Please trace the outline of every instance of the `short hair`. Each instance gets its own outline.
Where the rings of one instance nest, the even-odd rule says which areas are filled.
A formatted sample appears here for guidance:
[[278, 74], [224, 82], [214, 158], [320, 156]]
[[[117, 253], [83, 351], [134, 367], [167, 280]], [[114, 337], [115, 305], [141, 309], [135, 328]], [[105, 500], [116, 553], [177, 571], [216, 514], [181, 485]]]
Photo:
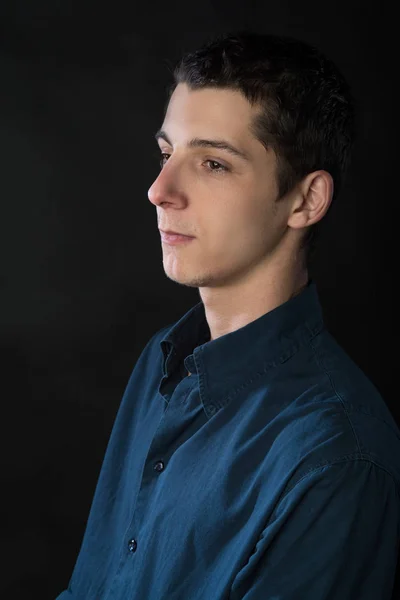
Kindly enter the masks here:
[[[169, 86], [166, 108], [173, 92], [179, 83], [186, 83], [191, 90], [206, 88], [230, 89], [240, 91], [251, 104], [261, 108], [251, 125], [251, 131], [264, 147], [273, 149], [277, 158], [277, 182], [280, 199], [308, 174], [316, 170], [326, 170], [332, 176], [334, 184], [332, 203], [341, 189], [348, 167], [355, 138], [355, 118], [354, 101], [348, 83], [336, 65], [312, 45], [291, 37], [257, 33], [242, 30], [234, 33], [221, 34], [194, 51], [185, 53], [172, 67], [173, 83]], [[315, 248], [318, 222], [308, 228], [301, 245], [308, 260]]]

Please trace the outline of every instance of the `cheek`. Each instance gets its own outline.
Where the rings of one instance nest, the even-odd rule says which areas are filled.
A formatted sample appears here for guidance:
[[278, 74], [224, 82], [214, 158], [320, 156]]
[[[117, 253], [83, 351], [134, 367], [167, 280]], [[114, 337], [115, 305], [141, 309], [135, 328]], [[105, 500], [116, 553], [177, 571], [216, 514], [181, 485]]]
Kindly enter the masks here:
[[274, 247], [279, 237], [280, 228], [277, 220], [277, 216], [271, 203], [267, 199], [262, 202], [255, 202], [248, 205], [245, 210], [238, 214], [234, 224], [231, 223], [232, 227], [227, 237], [227, 244], [243, 253], [243, 255], [262, 255], [267, 251]]
[[261, 236], [263, 231], [267, 228], [273, 226], [274, 220], [274, 216], [271, 207], [267, 205], [267, 200], [261, 202], [248, 197], [245, 201], [232, 209], [224, 220], [224, 227], [232, 232], [243, 237], [257, 238]]
[[264, 190], [261, 197], [259, 188], [255, 190], [249, 181], [246, 186], [241, 184], [240, 189], [235, 186], [221, 186], [209, 200], [206, 204], [207, 208], [203, 213], [201, 221], [206, 234], [204, 239], [209, 249], [219, 252], [221, 247], [225, 247], [227, 252], [240, 246], [256, 244], [262, 244], [266, 236], [270, 235], [275, 226], [276, 220], [272, 193]]
[[236, 212], [222, 218], [217, 225], [216, 219], [208, 233], [205, 249], [211, 261], [222, 262], [229, 262], [231, 259], [236, 261], [238, 256], [242, 256], [243, 258], [249, 254], [253, 254], [255, 249], [265, 245], [265, 228], [263, 223], [258, 219], [253, 219], [249, 216]]

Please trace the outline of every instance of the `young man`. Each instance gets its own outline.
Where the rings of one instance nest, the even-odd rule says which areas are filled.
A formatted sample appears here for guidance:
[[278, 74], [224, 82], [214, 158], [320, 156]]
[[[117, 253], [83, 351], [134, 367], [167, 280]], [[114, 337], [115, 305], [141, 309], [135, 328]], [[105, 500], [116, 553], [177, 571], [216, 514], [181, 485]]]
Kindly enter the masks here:
[[315, 283], [309, 279], [307, 267], [310, 233], [326, 214], [341, 185], [354, 138], [354, 112], [349, 88], [335, 66], [309, 45], [294, 39], [242, 33], [218, 38], [196, 52], [188, 54], [178, 63], [162, 127], [157, 134], [163, 168], [149, 190], [149, 201], [156, 207], [165, 274], [175, 283], [198, 288], [201, 301], [175, 323], [158, 331], [145, 346], [130, 377], [107, 449], [80, 552], [68, 589], [58, 597], [62, 600], [388, 600], [392, 597], [399, 538], [400, 433], [381, 395], [325, 328]]

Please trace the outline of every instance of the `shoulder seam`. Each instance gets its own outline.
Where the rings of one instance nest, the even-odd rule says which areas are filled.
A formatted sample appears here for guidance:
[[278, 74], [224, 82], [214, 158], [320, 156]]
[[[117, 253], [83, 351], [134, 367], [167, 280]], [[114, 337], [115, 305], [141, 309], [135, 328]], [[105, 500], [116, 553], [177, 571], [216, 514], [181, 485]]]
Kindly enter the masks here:
[[287, 489], [279, 501], [280, 502], [302, 481], [306, 478], [311, 476], [318, 471], [330, 467], [336, 466], [345, 463], [360, 461], [373, 465], [383, 472], [387, 473], [393, 481], [396, 490], [400, 499], [400, 492], [396, 481], [392, 473], [383, 466], [377, 463], [368, 456], [361, 453], [356, 455], [352, 454], [343, 456], [326, 463], [316, 465], [303, 474], [300, 478]]
[[312, 349], [315, 360], [319, 368], [326, 376], [330, 384], [332, 389], [339, 400], [342, 406], [348, 421], [351, 428], [356, 442], [360, 456], [364, 455], [363, 454], [360, 445], [358, 437], [352, 423], [347, 409], [343, 399], [335, 387], [334, 383], [328, 371], [324, 368], [319, 359], [317, 353], [316, 349], [311, 340], [310, 341], [310, 345]]

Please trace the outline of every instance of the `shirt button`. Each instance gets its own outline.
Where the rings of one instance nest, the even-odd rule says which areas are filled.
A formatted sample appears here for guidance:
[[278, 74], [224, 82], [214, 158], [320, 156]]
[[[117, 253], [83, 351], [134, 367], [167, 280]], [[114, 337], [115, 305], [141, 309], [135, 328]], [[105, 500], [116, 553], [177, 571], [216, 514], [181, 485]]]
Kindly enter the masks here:
[[137, 547], [137, 543], [135, 539], [133, 539], [128, 542], [128, 548], [129, 552], [135, 552]]
[[163, 461], [158, 461], [154, 466], [154, 470], [160, 472], [164, 470], [164, 465]]

